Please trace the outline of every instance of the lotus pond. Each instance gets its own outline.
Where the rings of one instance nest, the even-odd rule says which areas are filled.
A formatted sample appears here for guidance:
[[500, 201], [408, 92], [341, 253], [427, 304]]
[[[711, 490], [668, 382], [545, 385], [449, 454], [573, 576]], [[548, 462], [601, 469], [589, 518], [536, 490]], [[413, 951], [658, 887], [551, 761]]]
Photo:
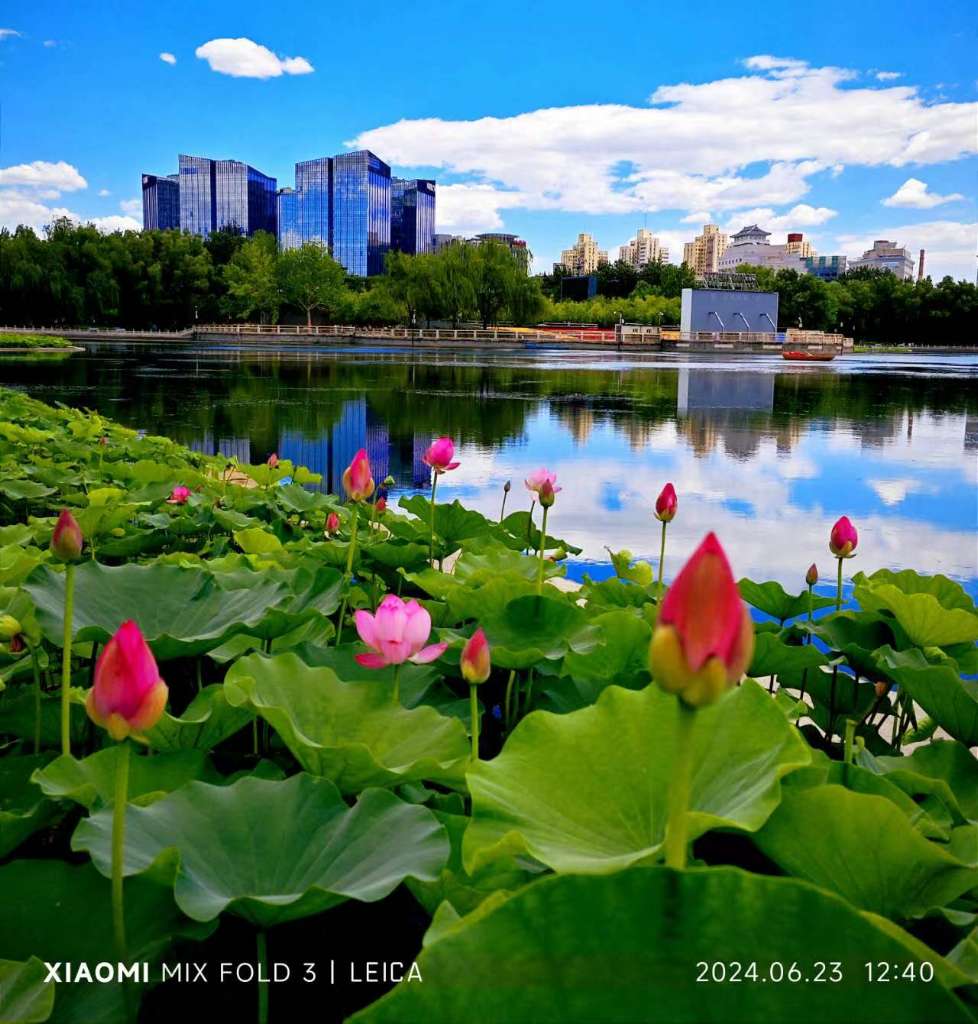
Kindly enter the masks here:
[[527, 463], [502, 511], [477, 511], [452, 496], [450, 481], [465, 479], [465, 452], [442, 440], [423, 449], [434, 492], [386, 496], [363, 450], [329, 480], [279, 452], [260, 463], [198, 451], [92, 413], [0, 392], [0, 1021], [149, 1021], [231, 1015], [243, 1020], [523, 1024], [661, 1021], [973, 1021], [978, 1005], [978, 608], [962, 583], [930, 569], [876, 564], [871, 527], [853, 513], [804, 550], [788, 528], [766, 542], [798, 561], [795, 586], [741, 568], [721, 528], [690, 553], [674, 551], [673, 533], [692, 508], [681, 487], [645, 494], [649, 561], [612, 547], [610, 570], [567, 585], [566, 567], [582, 546], [561, 529], [569, 483]]

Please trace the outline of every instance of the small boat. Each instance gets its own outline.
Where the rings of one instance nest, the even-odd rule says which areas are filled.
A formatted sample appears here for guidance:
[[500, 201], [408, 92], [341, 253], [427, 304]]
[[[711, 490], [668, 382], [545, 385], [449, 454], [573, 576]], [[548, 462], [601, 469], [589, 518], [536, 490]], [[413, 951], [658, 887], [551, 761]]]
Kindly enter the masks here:
[[793, 361], [816, 361], [821, 362], [833, 360], [836, 356], [836, 352], [813, 352], [798, 350], [783, 350], [782, 355], [783, 359]]

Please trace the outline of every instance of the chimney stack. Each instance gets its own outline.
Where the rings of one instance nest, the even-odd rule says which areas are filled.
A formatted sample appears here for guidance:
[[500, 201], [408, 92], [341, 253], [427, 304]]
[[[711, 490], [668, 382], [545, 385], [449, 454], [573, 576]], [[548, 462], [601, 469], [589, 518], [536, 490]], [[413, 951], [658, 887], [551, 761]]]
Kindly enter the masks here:
[[925, 251], [923, 248], [919, 250], [919, 257], [917, 277], [918, 282], [922, 281], [924, 276], [925, 256]]

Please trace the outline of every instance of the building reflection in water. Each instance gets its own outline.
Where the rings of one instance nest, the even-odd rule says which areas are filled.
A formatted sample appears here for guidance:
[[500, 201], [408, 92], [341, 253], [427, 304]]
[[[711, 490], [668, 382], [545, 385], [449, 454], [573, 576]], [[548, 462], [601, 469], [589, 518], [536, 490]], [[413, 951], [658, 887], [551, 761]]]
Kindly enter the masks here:
[[[318, 436], [311, 437], [300, 430], [283, 430], [278, 438], [277, 455], [322, 476], [318, 489], [324, 492], [338, 494], [342, 491], [341, 476], [360, 448], [366, 449], [377, 486], [389, 475], [394, 478], [394, 489], [407, 490], [424, 489], [430, 486], [430, 470], [422, 459], [432, 439], [417, 432], [404, 437], [391, 437], [387, 426], [369, 407], [364, 396], [343, 403], [338, 420], [330, 429]], [[216, 438], [212, 432], [190, 441], [191, 449], [210, 455], [219, 454], [246, 463], [251, 463], [251, 443], [249, 438]]]

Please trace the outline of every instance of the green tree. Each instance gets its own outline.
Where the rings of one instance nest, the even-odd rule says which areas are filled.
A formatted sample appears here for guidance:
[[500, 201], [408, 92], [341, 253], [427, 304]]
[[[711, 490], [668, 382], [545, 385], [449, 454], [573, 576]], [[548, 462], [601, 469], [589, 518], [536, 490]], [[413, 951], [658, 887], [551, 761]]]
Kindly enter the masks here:
[[441, 315], [450, 320], [453, 328], [457, 328], [460, 321], [475, 309], [476, 301], [474, 283], [474, 260], [473, 247], [466, 244], [459, 243], [449, 245], [437, 254], [436, 272], [438, 287], [441, 298], [440, 311]]
[[281, 294], [284, 302], [301, 310], [306, 314], [307, 326], [311, 327], [313, 312], [322, 311], [327, 318], [336, 310], [344, 290], [346, 271], [329, 253], [324, 247], [314, 243], [307, 243], [298, 248], [284, 251], [278, 256], [278, 271]]
[[247, 319], [257, 314], [261, 323], [277, 323], [282, 299], [277, 268], [278, 258], [275, 237], [266, 232], [256, 232], [252, 237], [245, 241], [224, 269], [223, 275], [228, 290], [223, 304], [232, 317]]
[[496, 324], [500, 313], [512, 293], [515, 275], [523, 274], [508, 247], [496, 241], [486, 241], [474, 248], [470, 264], [472, 275], [472, 287], [477, 308], [484, 328]]

